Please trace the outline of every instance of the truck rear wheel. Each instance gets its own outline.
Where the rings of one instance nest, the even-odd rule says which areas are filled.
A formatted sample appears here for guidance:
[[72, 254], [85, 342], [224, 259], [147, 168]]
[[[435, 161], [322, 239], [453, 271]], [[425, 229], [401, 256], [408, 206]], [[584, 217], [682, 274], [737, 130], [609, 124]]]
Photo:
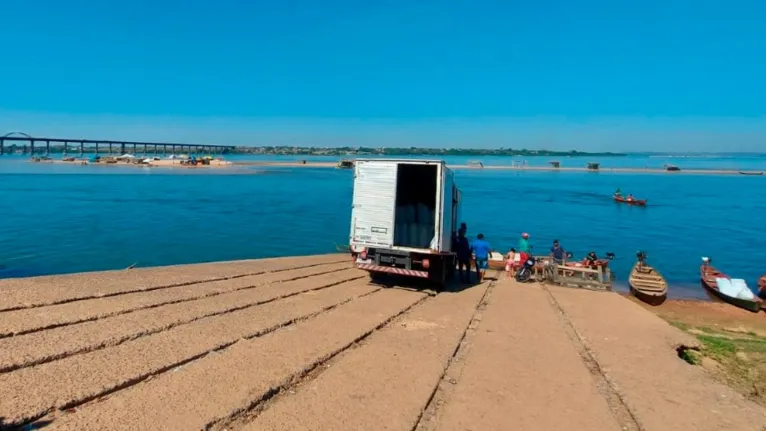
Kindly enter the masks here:
[[381, 272], [377, 272], [371, 271], [369, 272], [368, 273], [369, 277], [369, 281], [373, 283], [381, 283], [385, 280], [386, 274], [387, 273]]
[[432, 259], [430, 268], [429, 269], [429, 281], [433, 284], [434, 288], [437, 292], [443, 292], [451, 270], [454, 272], [454, 268], [450, 268], [451, 257], [439, 257]]
[[448, 257], [445, 261], [446, 267], [446, 279], [449, 280], [453, 280], [455, 276], [456, 270], [456, 263], [457, 265], [456, 259], [454, 256], [450, 256], [452, 257]]

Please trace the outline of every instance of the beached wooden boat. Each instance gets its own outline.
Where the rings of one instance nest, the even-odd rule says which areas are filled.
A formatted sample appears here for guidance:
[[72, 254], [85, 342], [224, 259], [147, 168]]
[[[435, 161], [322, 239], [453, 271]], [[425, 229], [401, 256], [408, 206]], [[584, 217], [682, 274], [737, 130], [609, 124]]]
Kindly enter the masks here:
[[602, 268], [606, 268], [609, 266], [610, 260], [608, 257], [603, 259], [598, 259], [592, 263], [585, 263], [584, 260], [574, 261], [567, 261], [565, 266], [570, 267], [580, 268], [584, 267], [594, 269]]
[[659, 271], [650, 266], [640, 259], [633, 267], [630, 273], [629, 282], [631, 292], [639, 299], [651, 305], [659, 305], [663, 303], [667, 296], [668, 286], [666, 281]]
[[563, 265], [568, 268], [584, 268], [597, 269], [601, 268], [602, 270], [608, 268], [609, 264], [609, 260], [605, 259], [600, 259], [591, 264], [586, 264], [581, 261], [571, 262], [567, 262]]
[[[605, 253], [605, 258], [598, 259], [591, 263], [587, 263], [585, 258], [579, 260], [575, 260], [573, 255], [570, 251], [566, 253], [567, 261], [564, 266], [576, 268], [605, 269], [609, 266], [610, 261], [615, 257], [614, 253], [610, 252]], [[543, 257], [538, 259], [546, 260], [549, 258], [547, 257]]]
[[719, 271], [710, 265], [707, 260], [700, 266], [700, 277], [702, 285], [709, 293], [725, 302], [735, 306], [741, 308], [754, 312], [758, 312], [762, 308], [763, 302], [760, 298], [756, 297], [752, 300], [744, 299], [727, 295], [719, 290], [717, 279], [722, 278], [732, 280], [729, 276]]
[[490, 269], [504, 271], [505, 269], [506, 261], [505, 256], [497, 252], [492, 252], [488, 260], [488, 268]]
[[613, 198], [616, 202], [621, 203], [625, 203], [631, 205], [641, 206], [645, 206], [647, 202], [647, 200], [640, 200], [636, 199], [632, 200], [628, 200], [625, 198], [621, 196], [614, 196]]

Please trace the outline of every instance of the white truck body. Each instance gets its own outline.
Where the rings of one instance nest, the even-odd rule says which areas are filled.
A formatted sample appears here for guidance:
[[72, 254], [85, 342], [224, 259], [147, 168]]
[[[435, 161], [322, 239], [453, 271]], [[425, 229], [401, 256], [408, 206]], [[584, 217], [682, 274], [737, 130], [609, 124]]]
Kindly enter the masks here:
[[[374, 249], [378, 255], [373, 266], [368, 258], [357, 258], [357, 265], [371, 271], [395, 272], [424, 277], [428, 270], [430, 262], [425, 262], [425, 270], [422, 264], [424, 255], [439, 255], [437, 259], [428, 259], [448, 266], [447, 258], [453, 259], [452, 246], [454, 235], [460, 222], [460, 192], [455, 185], [454, 174], [443, 161], [417, 160], [364, 159], [355, 162], [353, 199], [349, 242], [352, 252], [356, 254]], [[401, 193], [409, 194], [408, 188], [421, 188], [430, 202], [435, 202], [435, 207], [427, 209], [429, 226], [418, 225], [421, 240], [418, 247], [401, 245], [402, 231], [397, 236], [397, 229], [404, 230], [402, 222], [397, 223], [397, 199]], [[412, 184], [403, 179], [400, 171], [412, 173], [416, 171], [423, 175], [420, 180], [429, 183]], [[384, 259], [387, 266], [382, 269], [380, 254], [392, 256]], [[435, 185], [435, 197], [429, 194]], [[406, 272], [393, 271], [394, 266]], [[417, 168], [412, 165], [426, 166], [430, 168]]]
[[[453, 202], [459, 202], [460, 192], [454, 187], [454, 174], [443, 161], [415, 160], [372, 160], [356, 160], [355, 167], [350, 239], [352, 250], [359, 251], [367, 247], [382, 247], [393, 249], [429, 252], [447, 252], [451, 251], [455, 217], [459, 217], [459, 207], [456, 215], [453, 209]], [[397, 192], [397, 169], [403, 164], [437, 165], [437, 188], [434, 239], [428, 249], [401, 247], [394, 244], [395, 222], [395, 211]]]

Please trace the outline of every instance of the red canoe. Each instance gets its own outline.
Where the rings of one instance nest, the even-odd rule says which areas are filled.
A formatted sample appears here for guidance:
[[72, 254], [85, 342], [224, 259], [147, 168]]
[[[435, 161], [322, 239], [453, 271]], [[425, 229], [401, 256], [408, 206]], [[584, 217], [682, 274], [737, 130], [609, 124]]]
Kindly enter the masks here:
[[617, 202], [621, 203], [625, 203], [631, 205], [635, 205], [642, 206], [646, 205], [647, 201], [648, 200], [634, 200], [630, 201], [622, 197], [620, 197], [614, 196], [614, 200]]

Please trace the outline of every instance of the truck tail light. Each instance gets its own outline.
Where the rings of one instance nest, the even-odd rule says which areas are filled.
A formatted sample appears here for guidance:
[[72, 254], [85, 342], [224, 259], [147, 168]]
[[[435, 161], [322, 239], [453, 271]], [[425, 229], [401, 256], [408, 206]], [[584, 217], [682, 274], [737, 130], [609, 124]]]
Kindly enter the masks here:
[[428, 259], [423, 259], [422, 261], [422, 265], [424, 269], [429, 269], [430, 265], [430, 260]]
[[366, 249], [363, 249], [360, 254], [360, 256], [362, 260], [366, 260], [368, 256], [367, 251]]

